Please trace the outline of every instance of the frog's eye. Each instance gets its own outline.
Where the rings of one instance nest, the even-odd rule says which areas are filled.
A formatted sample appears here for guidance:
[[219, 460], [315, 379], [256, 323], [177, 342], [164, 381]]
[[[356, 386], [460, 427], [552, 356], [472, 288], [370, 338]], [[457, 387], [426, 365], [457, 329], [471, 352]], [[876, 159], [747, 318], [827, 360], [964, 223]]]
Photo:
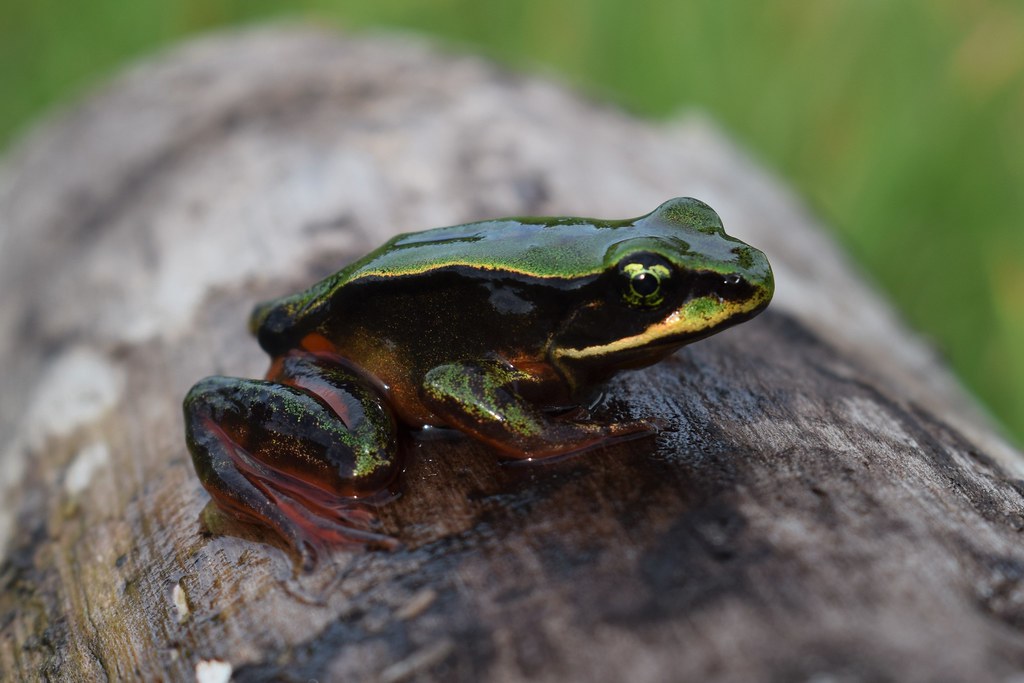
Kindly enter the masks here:
[[623, 299], [628, 305], [636, 307], [653, 308], [659, 306], [665, 298], [667, 284], [672, 274], [672, 269], [665, 259], [655, 254], [643, 253], [630, 255], [620, 263], [618, 270], [624, 285], [622, 292]]

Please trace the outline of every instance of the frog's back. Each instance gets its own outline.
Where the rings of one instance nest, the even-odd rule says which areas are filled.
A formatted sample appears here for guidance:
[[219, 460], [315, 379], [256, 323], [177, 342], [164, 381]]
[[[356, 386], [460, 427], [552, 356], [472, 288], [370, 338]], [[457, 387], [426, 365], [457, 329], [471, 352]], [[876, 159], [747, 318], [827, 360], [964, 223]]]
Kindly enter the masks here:
[[489, 220], [398, 235], [380, 248], [321, 284], [333, 291], [361, 280], [390, 279], [419, 275], [439, 269], [463, 267], [478, 273], [502, 272], [539, 279], [578, 278], [602, 272], [611, 247], [630, 238], [643, 237], [653, 240], [648, 246], [668, 258], [679, 257], [695, 268], [720, 261], [731, 261], [735, 250], [747, 246], [725, 234], [719, 216], [706, 204], [690, 198], [677, 198], [666, 202], [649, 214], [625, 220], [604, 220], [576, 217], [536, 217]]
[[607, 238], [597, 233], [626, 222], [602, 222], [580, 218], [525, 218], [493, 220], [434, 229], [397, 236], [367, 257], [354, 264], [341, 285], [363, 279], [394, 278], [419, 275], [436, 269], [462, 267], [483, 272], [501, 271], [537, 278], [560, 277], [569, 272], [576, 276], [600, 271], [608, 243]]

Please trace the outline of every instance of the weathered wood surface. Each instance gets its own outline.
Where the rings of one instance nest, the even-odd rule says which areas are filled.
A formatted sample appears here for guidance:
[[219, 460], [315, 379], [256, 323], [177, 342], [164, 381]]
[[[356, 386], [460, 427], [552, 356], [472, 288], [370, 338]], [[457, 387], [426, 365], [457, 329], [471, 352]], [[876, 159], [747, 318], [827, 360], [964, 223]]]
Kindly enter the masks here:
[[[0, 410], [0, 679], [189, 680], [216, 660], [229, 664], [235, 680], [437, 680], [1008, 681], [1024, 670], [1024, 506], [1021, 456], [993, 435], [928, 348], [907, 333], [788, 194], [700, 119], [654, 126], [580, 99], [549, 83], [510, 75], [475, 59], [443, 55], [404, 39], [349, 39], [306, 29], [277, 28], [204, 39], [140, 67], [27, 137], [0, 168], [0, 356], [6, 359]], [[777, 271], [778, 298], [762, 317], [613, 383], [608, 411], [666, 417], [677, 431], [548, 466], [503, 468], [486, 449], [465, 441], [431, 441], [411, 448], [401, 499], [382, 510], [384, 527], [409, 545], [402, 552], [338, 552], [314, 574], [295, 577], [280, 544], [209, 513], [183, 444], [179, 400], [192, 382], [209, 373], [260, 376], [266, 361], [245, 331], [245, 317], [253, 301], [291, 292], [400, 231], [510, 214], [638, 215], [681, 193], [703, 198], [718, 209], [730, 231], [767, 251]]]

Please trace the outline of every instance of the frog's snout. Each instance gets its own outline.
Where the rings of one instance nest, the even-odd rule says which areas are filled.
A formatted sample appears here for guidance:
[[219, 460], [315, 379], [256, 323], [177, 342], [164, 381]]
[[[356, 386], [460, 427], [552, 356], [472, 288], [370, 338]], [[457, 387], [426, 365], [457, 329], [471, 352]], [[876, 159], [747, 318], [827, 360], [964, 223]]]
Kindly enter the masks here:
[[746, 257], [749, 261], [742, 270], [724, 276], [718, 294], [728, 301], [749, 301], [755, 304], [759, 309], [767, 305], [774, 295], [774, 275], [770, 264], [765, 254], [755, 249], [751, 248]]
[[773, 270], [767, 258], [764, 254], [759, 252], [760, 258], [762, 265], [755, 275], [750, 278], [753, 286], [759, 298], [762, 302], [762, 307], [767, 305], [771, 300], [773, 296], [775, 287]]

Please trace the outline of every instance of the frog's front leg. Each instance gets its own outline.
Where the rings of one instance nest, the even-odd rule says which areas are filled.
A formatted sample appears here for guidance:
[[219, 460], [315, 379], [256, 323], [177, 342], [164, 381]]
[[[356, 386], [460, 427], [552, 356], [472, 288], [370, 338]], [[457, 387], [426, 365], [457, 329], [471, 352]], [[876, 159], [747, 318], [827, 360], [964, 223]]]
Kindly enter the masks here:
[[205, 488], [223, 509], [275, 529], [300, 555], [307, 568], [314, 561], [316, 546], [351, 543], [389, 547], [398, 545], [394, 539], [352, 526], [370, 517], [355, 504], [359, 497], [382, 491], [397, 473], [396, 426], [392, 415], [369, 386], [356, 375], [328, 359], [305, 353], [292, 353], [276, 361], [268, 381], [217, 377], [206, 378], [193, 387], [184, 401], [187, 442], [198, 475]]
[[650, 435], [658, 429], [644, 420], [607, 424], [553, 418], [518, 394], [515, 385], [529, 377], [499, 360], [488, 361], [455, 363], [436, 367], [426, 374], [423, 390], [423, 400], [446, 424], [485, 442], [509, 456], [518, 459], [540, 459], [570, 454], [616, 441]]

